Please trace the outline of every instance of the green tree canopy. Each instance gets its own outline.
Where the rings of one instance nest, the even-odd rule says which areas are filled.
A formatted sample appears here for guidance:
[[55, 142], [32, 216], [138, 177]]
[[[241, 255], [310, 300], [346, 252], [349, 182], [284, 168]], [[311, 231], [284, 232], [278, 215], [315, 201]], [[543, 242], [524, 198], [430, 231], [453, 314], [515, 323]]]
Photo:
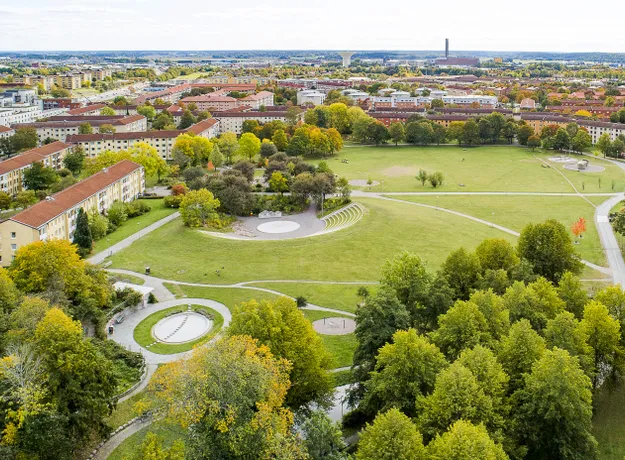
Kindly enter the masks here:
[[459, 420], [452, 425], [449, 430], [432, 441], [427, 447], [427, 458], [430, 460], [508, 460], [508, 457], [501, 446], [493, 441], [490, 437], [485, 427], [481, 424], [476, 426], [467, 421]]

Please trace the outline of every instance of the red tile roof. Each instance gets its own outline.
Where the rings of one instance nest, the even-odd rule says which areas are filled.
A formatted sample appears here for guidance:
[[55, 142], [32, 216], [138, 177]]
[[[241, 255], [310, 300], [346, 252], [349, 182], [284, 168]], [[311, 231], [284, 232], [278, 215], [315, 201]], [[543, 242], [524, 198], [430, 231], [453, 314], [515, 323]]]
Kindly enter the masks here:
[[107, 106], [106, 105], [106, 104], [101, 103], [99, 104], [94, 104], [85, 106], [70, 110], [67, 113], [70, 115], [81, 115], [85, 113], [88, 113], [95, 110], [99, 110]]
[[214, 102], [237, 102], [238, 99], [228, 96], [219, 95], [215, 96], [210, 96], [210, 92], [209, 94], [198, 96], [193, 96], [184, 98], [179, 101], [184, 103], [201, 102], [205, 102], [209, 103]]
[[44, 200], [17, 214], [10, 219], [36, 229], [97, 193], [136, 170], [142, 168], [142, 166], [129, 160], [124, 160], [95, 174], [94, 175], [51, 196], [50, 200]]
[[0, 133], [3, 133], [15, 131], [12, 128], [4, 126], [5, 125], [0, 125]]
[[71, 147], [71, 145], [63, 142], [58, 141], [43, 146], [41, 147], [32, 149], [0, 162], [0, 174], [4, 174], [44, 160], [48, 156]]
[[209, 119], [203, 120], [189, 127], [186, 131], [191, 132], [197, 135], [199, 135], [218, 123], [218, 119], [210, 118]]

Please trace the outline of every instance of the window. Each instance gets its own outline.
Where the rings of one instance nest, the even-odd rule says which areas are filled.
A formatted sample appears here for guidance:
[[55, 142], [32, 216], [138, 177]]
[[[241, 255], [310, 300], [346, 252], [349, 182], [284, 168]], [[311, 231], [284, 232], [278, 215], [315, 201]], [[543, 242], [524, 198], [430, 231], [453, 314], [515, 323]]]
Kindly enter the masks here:
[[11, 238], [14, 239], [16, 238], [16, 232], [11, 232]]
[[17, 245], [15, 244], [11, 244], [11, 248], [14, 252], [17, 248]]

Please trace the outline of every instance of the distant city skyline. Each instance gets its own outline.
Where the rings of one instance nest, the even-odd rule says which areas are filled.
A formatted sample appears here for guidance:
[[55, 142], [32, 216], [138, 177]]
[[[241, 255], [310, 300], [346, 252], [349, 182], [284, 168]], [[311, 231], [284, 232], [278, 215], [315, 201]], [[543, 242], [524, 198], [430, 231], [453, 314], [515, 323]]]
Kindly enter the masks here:
[[0, 51], [105, 50], [228, 50], [251, 49], [263, 50], [308, 49], [349, 50], [444, 50], [444, 38], [450, 38], [451, 55], [456, 50], [566, 52], [625, 52], [625, 37], [617, 33], [625, 7], [615, 0], [602, 3], [602, 11], [610, 11], [614, 14], [584, 14], [575, 8], [564, 9], [559, 4], [533, 0], [511, 6], [509, 11], [497, 0], [483, 0], [477, 3], [457, 0], [449, 0], [443, 4], [428, 2], [420, 4], [403, 0], [386, 6], [372, 0], [339, 2], [323, 0], [301, 6], [287, 0], [269, 0], [262, 5], [252, 0], [241, 0], [231, 7], [222, 2], [215, 3], [196, 0], [109, 0], [105, 2], [90, 0], [32, 0], [26, 3], [15, 0], [5, 0], [0, 7]]

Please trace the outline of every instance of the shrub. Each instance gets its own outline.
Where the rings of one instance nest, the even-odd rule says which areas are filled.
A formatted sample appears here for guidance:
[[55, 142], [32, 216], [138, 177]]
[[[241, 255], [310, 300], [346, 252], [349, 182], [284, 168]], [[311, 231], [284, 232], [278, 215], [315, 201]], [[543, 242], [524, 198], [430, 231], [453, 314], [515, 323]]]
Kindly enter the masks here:
[[175, 208], [179, 208], [183, 198], [184, 198], [184, 195], [169, 195], [171, 196], [166, 196], [164, 199], [164, 204], [166, 207]]
[[157, 300], [155, 296], [151, 291], [148, 296], [148, 303], [151, 304], [157, 303]]
[[109, 221], [106, 216], [104, 216], [97, 212], [97, 210], [95, 210], [89, 214], [89, 225], [91, 232], [92, 238], [96, 241], [104, 237], [107, 233], [109, 229]]
[[115, 228], [119, 227], [122, 223], [126, 221], [128, 217], [127, 211], [125, 203], [119, 201], [115, 201], [110, 207], [107, 212], [107, 215], [110, 222]]
[[150, 211], [151, 207], [147, 203], [139, 201], [134, 201], [126, 204], [126, 212], [128, 218], [132, 218], [137, 217], [146, 213]]

